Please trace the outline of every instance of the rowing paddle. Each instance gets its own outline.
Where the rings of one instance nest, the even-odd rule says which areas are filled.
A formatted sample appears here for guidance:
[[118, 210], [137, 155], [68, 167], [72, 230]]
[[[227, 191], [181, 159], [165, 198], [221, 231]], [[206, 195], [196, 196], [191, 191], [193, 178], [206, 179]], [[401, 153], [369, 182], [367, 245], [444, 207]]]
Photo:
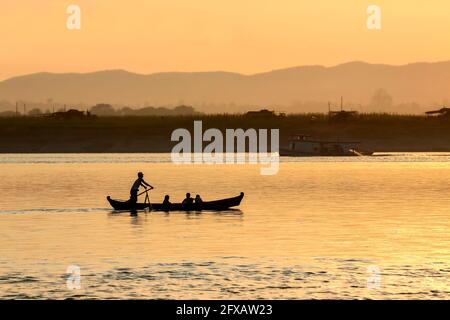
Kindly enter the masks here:
[[146, 189], [137, 195], [138, 196], [139, 196], [155, 188], [148, 188], [150, 189]]

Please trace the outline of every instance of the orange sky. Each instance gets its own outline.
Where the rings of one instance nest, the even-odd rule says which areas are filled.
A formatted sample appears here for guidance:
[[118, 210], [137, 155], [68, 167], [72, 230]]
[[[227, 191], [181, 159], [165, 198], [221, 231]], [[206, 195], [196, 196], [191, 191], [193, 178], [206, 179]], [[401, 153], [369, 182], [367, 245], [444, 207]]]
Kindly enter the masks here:
[[[84, 72], [108, 69], [122, 69], [142, 73], [150, 73], [164, 71], [203, 71], [220, 70], [244, 73], [255, 73], [281, 68], [309, 64], [332, 65], [354, 60], [360, 60], [376, 63], [401, 64], [420, 61], [441, 61], [450, 59], [450, 2], [446, 0], [371, 0], [347, 0], [343, 1], [329, 0], [305, 1], [301, 0], [73, 0], [0, 0], [0, 80], [17, 75], [43, 71], [58, 72]], [[382, 10], [382, 31], [369, 31], [366, 26], [367, 15], [366, 10], [370, 4], [378, 4]], [[81, 8], [81, 30], [67, 30], [66, 25], [66, 9], [69, 4], [78, 4]]]

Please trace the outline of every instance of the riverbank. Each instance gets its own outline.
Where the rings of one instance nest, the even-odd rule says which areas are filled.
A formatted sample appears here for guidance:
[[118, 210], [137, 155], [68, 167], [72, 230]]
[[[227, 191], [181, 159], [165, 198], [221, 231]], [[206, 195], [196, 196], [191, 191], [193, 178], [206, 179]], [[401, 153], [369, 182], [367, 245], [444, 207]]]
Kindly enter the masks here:
[[194, 120], [202, 120], [203, 130], [210, 128], [219, 128], [223, 133], [225, 129], [247, 128], [262, 129], [280, 129], [280, 148], [286, 147], [289, 135], [296, 133], [305, 133], [321, 139], [333, 139], [361, 141], [361, 147], [378, 152], [413, 152], [450, 151], [450, 119], [442, 117], [434, 117], [375, 114], [360, 115], [344, 122], [331, 122], [326, 115], [303, 114], [271, 118], [253, 118], [240, 115], [218, 115], [163, 117], [101, 117], [93, 119], [79, 119], [65, 120], [34, 117], [0, 118], [0, 153], [73, 153], [112, 152], [116, 153], [131, 152], [147, 152], [152, 153], [169, 152], [176, 143], [171, 141], [171, 134], [175, 129], [184, 128], [192, 131]]

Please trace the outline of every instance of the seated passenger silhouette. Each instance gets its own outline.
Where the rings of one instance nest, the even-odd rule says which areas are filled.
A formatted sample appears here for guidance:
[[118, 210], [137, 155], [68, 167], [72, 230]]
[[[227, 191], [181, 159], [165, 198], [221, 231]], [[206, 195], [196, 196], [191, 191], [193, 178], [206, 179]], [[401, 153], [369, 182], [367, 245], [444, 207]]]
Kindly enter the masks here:
[[182, 202], [182, 206], [184, 207], [188, 207], [192, 205], [194, 201], [194, 199], [192, 198], [190, 193], [186, 193], [186, 197]]
[[168, 200], [170, 199], [169, 195], [165, 195], [164, 200], [162, 206], [163, 204], [163, 209], [164, 211], [168, 211], [170, 210], [171, 202]]
[[203, 201], [200, 196], [200, 195], [197, 194], [195, 198], [195, 202], [196, 204], [200, 204], [204, 202]]

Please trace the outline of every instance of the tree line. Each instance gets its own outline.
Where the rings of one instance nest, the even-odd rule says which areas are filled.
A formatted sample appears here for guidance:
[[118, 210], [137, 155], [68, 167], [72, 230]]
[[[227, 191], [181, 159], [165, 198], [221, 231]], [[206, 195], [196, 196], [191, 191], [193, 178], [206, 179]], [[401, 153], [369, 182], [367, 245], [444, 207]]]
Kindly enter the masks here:
[[[177, 106], [173, 108], [161, 107], [156, 107], [150, 106], [136, 109], [129, 107], [114, 108], [111, 104], [101, 103], [86, 109], [90, 114], [100, 116], [169, 116], [192, 115], [202, 114], [197, 111], [193, 107], [184, 105]], [[32, 108], [24, 114], [27, 116], [41, 116], [54, 113], [48, 109], [44, 110], [37, 108]], [[25, 111], [6, 111], [0, 112], [0, 116], [6, 117], [23, 116]], [[72, 108], [69, 106], [64, 108], [59, 108], [54, 112], [65, 112], [71, 109], [80, 109], [76, 107]]]

